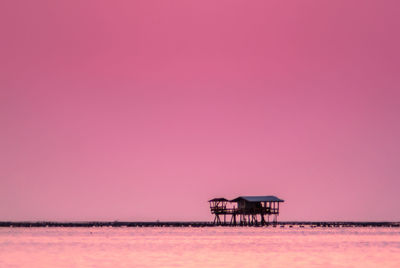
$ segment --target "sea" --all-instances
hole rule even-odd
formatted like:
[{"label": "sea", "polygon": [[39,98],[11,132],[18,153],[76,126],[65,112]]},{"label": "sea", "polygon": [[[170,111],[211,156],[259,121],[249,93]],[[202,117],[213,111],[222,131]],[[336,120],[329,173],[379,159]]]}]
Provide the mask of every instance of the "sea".
[{"label": "sea", "polygon": [[63,227],[17,228],[6,227],[0,229],[0,267],[203,267],[277,267],[281,268],[292,267],[361,267],[365,268],[400,267],[400,228],[380,227],[338,227],[334,228],[318,227],[269,227],[104,227],[67,228]]}]

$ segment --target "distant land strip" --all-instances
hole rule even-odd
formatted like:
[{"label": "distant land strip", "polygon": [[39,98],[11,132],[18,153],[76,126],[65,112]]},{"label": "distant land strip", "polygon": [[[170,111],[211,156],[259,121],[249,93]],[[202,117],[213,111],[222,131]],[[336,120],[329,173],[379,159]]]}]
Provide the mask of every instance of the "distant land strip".
[{"label": "distant land strip", "polygon": [[[42,221],[31,222],[23,221],[19,222],[7,221],[0,221],[0,227],[214,227],[218,226],[235,227],[243,227],[238,225],[234,226],[228,224],[224,225],[217,225],[211,222],[187,221],[169,221],[139,222],[113,221],[95,221],[73,222],[64,222]],[[291,221],[283,221],[285,222],[270,223],[263,226],[259,225],[245,226],[244,227],[279,227],[283,228],[286,227],[290,228],[295,227],[309,227],[313,228],[318,227],[389,227],[400,227],[400,222],[368,222],[346,221]]]}]

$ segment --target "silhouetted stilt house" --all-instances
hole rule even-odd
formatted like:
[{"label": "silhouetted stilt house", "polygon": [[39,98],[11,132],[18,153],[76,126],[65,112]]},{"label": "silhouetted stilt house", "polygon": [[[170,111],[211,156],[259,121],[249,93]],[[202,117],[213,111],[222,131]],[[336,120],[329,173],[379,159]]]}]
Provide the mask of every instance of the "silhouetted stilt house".
[{"label": "silhouetted stilt house", "polygon": [[214,224],[221,225],[264,225],[270,222],[270,216],[272,216],[272,220],[275,224],[277,221],[277,217],[279,214],[279,204],[285,201],[274,196],[241,196],[232,200],[228,200],[224,198],[216,198],[209,200],[211,213],[215,215]]}]

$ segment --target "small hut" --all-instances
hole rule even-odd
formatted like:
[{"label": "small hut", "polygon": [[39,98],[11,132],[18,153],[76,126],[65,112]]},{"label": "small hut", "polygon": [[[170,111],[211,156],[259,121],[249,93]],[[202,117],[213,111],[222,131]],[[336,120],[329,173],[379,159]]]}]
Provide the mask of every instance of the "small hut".
[{"label": "small hut", "polygon": [[[214,224],[223,225],[264,225],[270,223],[270,216],[273,217],[272,221],[276,224],[279,213],[279,204],[285,201],[275,196],[240,196],[231,200],[223,198],[216,198],[209,200],[211,213],[215,215]],[[227,221],[227,216],[230,217],[230,221]]]},{"label": "small hut", "polygon": [[224,217],[224,222],[226,222],[226,219],[227,203],[230,201],[224,198],[215,198],[210,200],[209,199],[211,213],[215,215],[214,224],[222,224],[222,222],[220,216],[221,215],[225,216]]}]

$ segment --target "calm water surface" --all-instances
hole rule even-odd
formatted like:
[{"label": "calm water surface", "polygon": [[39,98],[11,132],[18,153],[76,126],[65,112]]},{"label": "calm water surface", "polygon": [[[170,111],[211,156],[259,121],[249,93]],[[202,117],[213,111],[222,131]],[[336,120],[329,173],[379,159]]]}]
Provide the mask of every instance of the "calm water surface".
[{"label": "calm water surface", "polygon": [[242,267],[374,267],[400,267],[400,228],[395,228],[279,228],[268,227],[262,228],[234,228],[218,227],[196,228],[105,228],[0,228],[0,267]]}]

